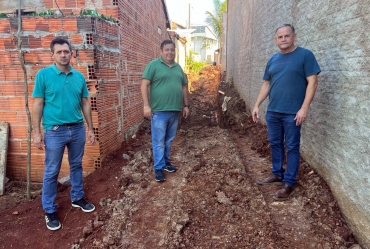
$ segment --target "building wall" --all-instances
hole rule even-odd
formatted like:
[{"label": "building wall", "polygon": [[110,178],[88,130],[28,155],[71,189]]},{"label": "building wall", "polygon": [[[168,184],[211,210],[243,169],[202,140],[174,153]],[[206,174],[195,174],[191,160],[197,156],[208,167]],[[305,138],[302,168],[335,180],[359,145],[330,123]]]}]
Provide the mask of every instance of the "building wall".
[{"label": "building wall", "polygon": [[[115,8],[120,26],[96,17],[67,16],[51,17],[22,17],[22,49],[27,70],[28,90],[30,96],[32,94],[35,75],[40,69],[53,63],[50,53],[49,45],[52,39],[60,35],[72,43],[75,56],[72,61],[73,67],[83,73],[86,79],[90,95],[93,114],[94,133],[98,139],[98,144],[94,146],[86,145],[83,161],[84,174],[87,175],[100,166],[103,159],[121,145],[124,140],[133,136],[143,119],[142,112],[142,103],[140,91],[141,76],[146,65],[149,61],[159,56],[159,48],[161,41],[168,38],[166,30],[166,20],[162,0],[111,0],[101,2],[108,5],[117,4]],[[26,180],[27,145],[27,116],[25,111],[23,73],[18,57],[17,45],[14,39],[18,26],[17,18],[5,18],[0,20],[0,90],[0,121],[10,123],[10,133],[6,176],[13,180]],[[32,147],[31,181],[42,181],[44,153]],[[79,12],[78,8],[84,4],[87,9],[89,1],[76,1],[77,7],[73,4],[74,0],[65,0],[62,5],[58,0],[59,8],[71,8]],[[67,156],[65,154],[62,166],[60,177],[68,175],[69,171]],[[54,1],[44,1],[44,5],[48,8],[55,8]],[[32,112],[33,99],[29,97],[29,106]]]},{"label": "building wall", "polygon": [[[227,79],[232,80],[247,104],[247,109],[252,110],[262,83],[262,76],[268,58],[278,50],[274,42],[275,27],[283,23],[292,23],[297,29],[297,45],[305,47],[313,51],[322,70],[318,78],[319,85],[307,119],[302,129],[301,151],[303,158],[325,178],[337,200],[345,217],[354,233],[363,245],[370,247],[370,156],[370,100],[369,96],[370,86],[369,80],[370,36],[368,29],[370,21],[370,3],[364,0],[344,1],[346,0],[296,1],[269,0],[265,1],[250,0],[244,1],[228,0],[227,51]],[[263,123],[267,99],[260,109]]]},{"label": "building wall", "polygon": [[148,62],[160,56],[160,43],[164,40],[169,38],[166,29],[166,23],[164,9],[161,0],[119,0],[118,17],[120,22],[121,52],[121,65],[122,91],[123,117],[124,119],[123,128],[125,132],[125,138],[129,138],[135,133],[137,128],[143,119],[143,110],[142,99],[140,90],[140,86],[142,79],[142,74]]}]

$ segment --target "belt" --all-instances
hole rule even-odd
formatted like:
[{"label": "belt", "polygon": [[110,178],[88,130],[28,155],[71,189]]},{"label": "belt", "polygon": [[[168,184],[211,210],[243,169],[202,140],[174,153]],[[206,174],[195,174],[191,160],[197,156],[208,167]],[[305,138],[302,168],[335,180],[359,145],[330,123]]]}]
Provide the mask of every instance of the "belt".
[{"label": "belt", "polygon": [[73,126],[83,124],[82,122],[77,122],[79,123],[66,123],[58,125],[56,126]]}]

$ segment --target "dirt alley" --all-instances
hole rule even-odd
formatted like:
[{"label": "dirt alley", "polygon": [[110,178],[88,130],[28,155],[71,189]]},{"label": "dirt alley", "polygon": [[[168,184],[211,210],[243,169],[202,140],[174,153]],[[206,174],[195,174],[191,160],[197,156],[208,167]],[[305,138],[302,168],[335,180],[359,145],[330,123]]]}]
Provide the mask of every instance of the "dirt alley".
[{"label": "dirt alley", "polygon": [[[135,137],[105,159],[101,167],[85,178],[86,198],[96,205],[97,209],[94,213],[85,213],[71,207],[68,186],[59,186],[57,199],[59,219],[62,223],[62,229],[53,232],[46,229],[39,191],[35,185],[32,200],[26,200],[24,187],[18,183],[9,183],[6,194],[0,197],[0,248],[44,249],[57,248],[149,248],[187,248],[191,249],[218,248],[278,249],[283,248],[332,249],[361,249],[344,220],[337,204],[325,182],[305,161],[301,161],[297,190],[291,199],[285,202],[275,202],[271,196],[280,188],[276,186],[259,186],[255,181],[268,175],[270,171],[270,150],[265,126],[253,123],[231,82],[220,81],[220,66],[210,66],[202,70],[200,79],[191,74],[191,117],[181,120],[178,133],[173,143],[171,156],[173,164],[179,167],[177,173],[166,173],[166,181],[162,183],[155,182],[153,172],[149,121],[144,121]],[[221,110],[225,95],[231,97],[225,113]]]}]

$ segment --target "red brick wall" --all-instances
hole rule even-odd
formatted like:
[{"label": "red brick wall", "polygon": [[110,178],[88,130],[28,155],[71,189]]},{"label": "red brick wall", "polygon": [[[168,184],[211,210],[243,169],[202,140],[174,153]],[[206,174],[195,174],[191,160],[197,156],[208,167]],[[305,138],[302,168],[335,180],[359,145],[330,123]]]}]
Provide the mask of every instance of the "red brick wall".
[{"label": "red brick wall", "polygon": [[[67,16],[62,18],[22,17],[22,23],[23,31],[28,31],[22,37],[22,44],[27,71],[29,95],[32,93],[35,75],[42,68],[48,66],[52,63],[49,46],[51,40],[57,36],[62,36],[70,40],[74,49],[73,67],[83,73],[86,79],[92,102],[94,131],[98,139],[98,144],[94,146],[86,146],[83,164],[85,176],[99,167],[103,158],[120,146],[124,139],[128,138],[135,133],[142,120],[142,103],[140,91],[141,75],[147,63],[151,60],[159,56],[159,45],[162,40],[167,39],[165,14],[161,0],[103,0],[106,9],[115,13],[119,22],[119,26],[96,18]],[[27,118],[25,110],[23,72],[19,62],[14,35],[17,30],[17,17],[8,19],[0,19],[0,97],[0,122],[10,122],[10,134],[7,165],[7,177],[20,180],[26,180],[27,145],[26,141],[27,133]],[[31,180],[36,181],[42,181],[44,153],[32,147]],[[58,6],[67,15],[69,10],[79,14],[80,9],[86,7],[83,0],[58,1]],[[62,163],[61,176],[70,174],[66,155]],[[56,10],[55,1],[44,0],[45,7]],[[32,98],[29,97],[29,106],[32,112]],[[100,14],[112,15],[98,10]]]},{"label": "red brick wall", "polygon": [[[143,119],[142,115],[143,109],[140,91],[141,77],[147,63],[151,60],[159,56],[159,47],[161,42],[168,37],[165,25],[165,14],[161,0],[119,0],[118,13],[118,17],[120,24],[121,48],[121,57],[122,61],[121,66],[123,90],[124,120],[124,127],[126,137],[131,136],[133,132]],[[162,30],[162,34],[158,34],[158,28]]]}]

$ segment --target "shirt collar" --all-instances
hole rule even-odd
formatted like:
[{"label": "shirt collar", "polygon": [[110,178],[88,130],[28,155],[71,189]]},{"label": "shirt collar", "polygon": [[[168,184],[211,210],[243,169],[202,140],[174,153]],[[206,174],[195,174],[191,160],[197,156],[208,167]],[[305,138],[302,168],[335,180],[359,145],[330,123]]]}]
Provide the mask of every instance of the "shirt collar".
[{"label": "shirt collar", "polygon": [[[168,66],[168,64],[166,64],[163,60],[161,56],[160,55],[159,59],[161,63],[163,63]],[[174,61],[171,67],[177,66],[178,64]]]},{"label": "shirt collar", "polygon": [[[56,67],[55,63],[53,63],[51,67],[52,67],[52,68],[58,75],[62,73],[63,73],[60,69]],[[69,73],[73,73],[74,70],[72,66],[70,66],[70,70]]]}]

